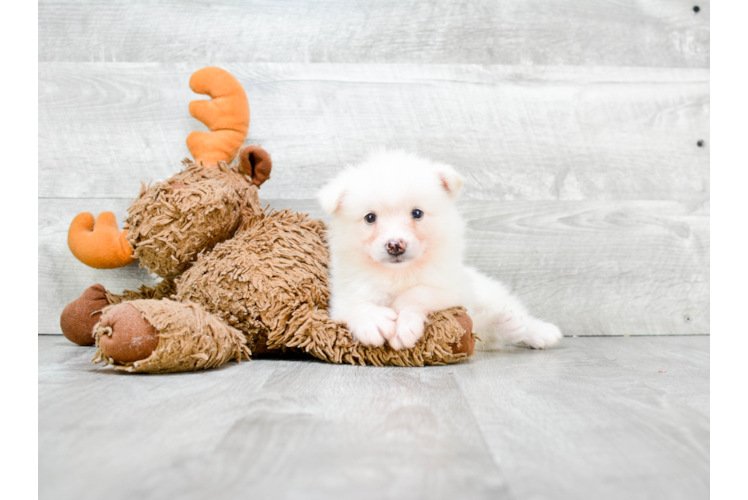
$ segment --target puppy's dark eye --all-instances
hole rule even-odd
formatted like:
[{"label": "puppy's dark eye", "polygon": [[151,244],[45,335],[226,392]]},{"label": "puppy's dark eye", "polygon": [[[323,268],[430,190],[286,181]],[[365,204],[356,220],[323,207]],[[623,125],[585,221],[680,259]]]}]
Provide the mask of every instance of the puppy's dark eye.
[{"label": "puppy's dark eye", "polygon": [[366,223],[369,224],[373,224],[376,220],[376,215],[373,213],[368,213],[364,218]]},{"label": "puppy's dark eye", "polygon": [[422,218],[424,214],[422,210],[418,209],[414,209],[411,213],[411,216],[415,219],[417,220]]}]

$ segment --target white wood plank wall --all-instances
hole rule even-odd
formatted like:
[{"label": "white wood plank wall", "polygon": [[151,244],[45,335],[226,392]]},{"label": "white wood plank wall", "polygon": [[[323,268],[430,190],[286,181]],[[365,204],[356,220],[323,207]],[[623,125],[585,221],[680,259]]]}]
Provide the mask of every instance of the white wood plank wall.
[{"label": "white wood plank wall", "polygon": [[511,285],[538,316],[557,323],[567,335],[709,334],[709,2],[670,0],[607,2],[558,0],[442,1],[212,2],[111,2],[81,1],[39,2],[39,333],[59,333],[59,313],[90,284],[99,282],[115,291],[154,281],[136,266],[113,271],[93,270],[74,260],[66,245],[67,226],[77,212],[113,210],[121,220],[141,181],[164,179],[177,171],[188,152],[183,142],[190,131],[204,127],[188,115],[190,73],[205,65],[219,65],[234,73],[246,88],[252,109],[248,143],[260,143],[274,156],[275,173],[260,195],[276,208],[295,208],[321,217],[312,195],[334,172],[378,146],[400,147],[455,164],[468,178],[460,205],[469,223],[469,262]]}]

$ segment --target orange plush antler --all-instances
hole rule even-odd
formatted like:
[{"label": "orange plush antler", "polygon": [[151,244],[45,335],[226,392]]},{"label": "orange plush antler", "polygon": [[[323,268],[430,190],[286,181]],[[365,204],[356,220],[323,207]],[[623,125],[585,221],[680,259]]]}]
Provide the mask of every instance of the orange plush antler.
[{"label": "orange plush antler", "polygon": [[242,86],[233,76],[224,70],[216,67],[206,67],[195,72],[190,79],[190,87],[196,93],[209,95],[212,99],[208,101],[200,100],[190,102],[189,109],[191,115],[205,124],[211,131],[210,133],[195,131],[188,136],[187,144],[196,162],[202,161],[203,165],[214,166],[220,161],[231,163],[247,135],[249,124],[249,107],[246,95]]},{"label": "orange plush antler", "polygon": [[136,261],[132,257],[132,249],[126,238],[127,230],[120,233],[114,214],[110,212],[102,212],[95,222],[92,213],[82,213],[76,216],[70,226],[68,234],[68,245],[75,257],[88,266],[101,269],[107,269],[123,267]]}]

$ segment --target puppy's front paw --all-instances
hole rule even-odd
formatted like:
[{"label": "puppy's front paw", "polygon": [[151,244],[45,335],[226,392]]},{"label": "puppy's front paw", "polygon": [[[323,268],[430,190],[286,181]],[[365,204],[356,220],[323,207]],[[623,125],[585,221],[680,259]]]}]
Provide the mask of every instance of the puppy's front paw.
[{"label": "puppy's front paw", "polygon": [[514,340],[520,341],[526,326],[525,320],[523,316],[511,310],[507,311],[503,311],[494,318],[493,325],[501,334],[504,338],[511,342]]},{"label": "puppy's front paw", "polygon": [[536,349],[544,349],[556,345],[563,336],[558,327],[552,324],[538,320],[534,320],[528,324],[522,343],[527,346]]},{"label": "puppy's front paw", "polygon": [[393,349],[398,350],[410,348],[414,347],[417,341],[422,337],[424,333],[426,317],[423,314],[411,311],[404,310],[399,313],[397,320],[397,327],[395,336],[388,339],[390,345]]},{"label": "puppy's front paw", "polygon": [[396,321],[398,317],[397,313],[393,309],[382,307],[372,306],[371,308],[348,321],[347,325],[354,339],[366,345],[379,346],[384,345],[386,339],[391,338],[395,335],[397,326]]}]

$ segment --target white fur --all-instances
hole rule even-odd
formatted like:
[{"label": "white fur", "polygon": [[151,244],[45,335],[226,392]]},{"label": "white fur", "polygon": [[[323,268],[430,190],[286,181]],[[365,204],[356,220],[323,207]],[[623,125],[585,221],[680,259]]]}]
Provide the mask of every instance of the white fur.
[{"label": "white fur", "polygon": [[[539,349],[554,345],[562,338],[558,327],[530,316],[522,304],[500,283],[463,264],[464,224],[454,204],[464,180],[452,167],[399,151],[378,151],[358,166],[347,168],[327,184],[318,195],[322,208],[334,216],[328,233],[331,253],[331,318],[346,322],[356,340],[369,345],[383,345],[386,340],[395,349],[411,348],[423,334],[428,313],[455,306],[465,306],[474,323],[474,330],[483,340],[485,349],[513,343]],[[393,257],[385,246],[389,241],[405,244],[405,252]],[[411,216],[414,209],[420,209],[424,215],[419,221]],[[365,215],[376,214],[376,221],[372,224],[365,222]]]}]

